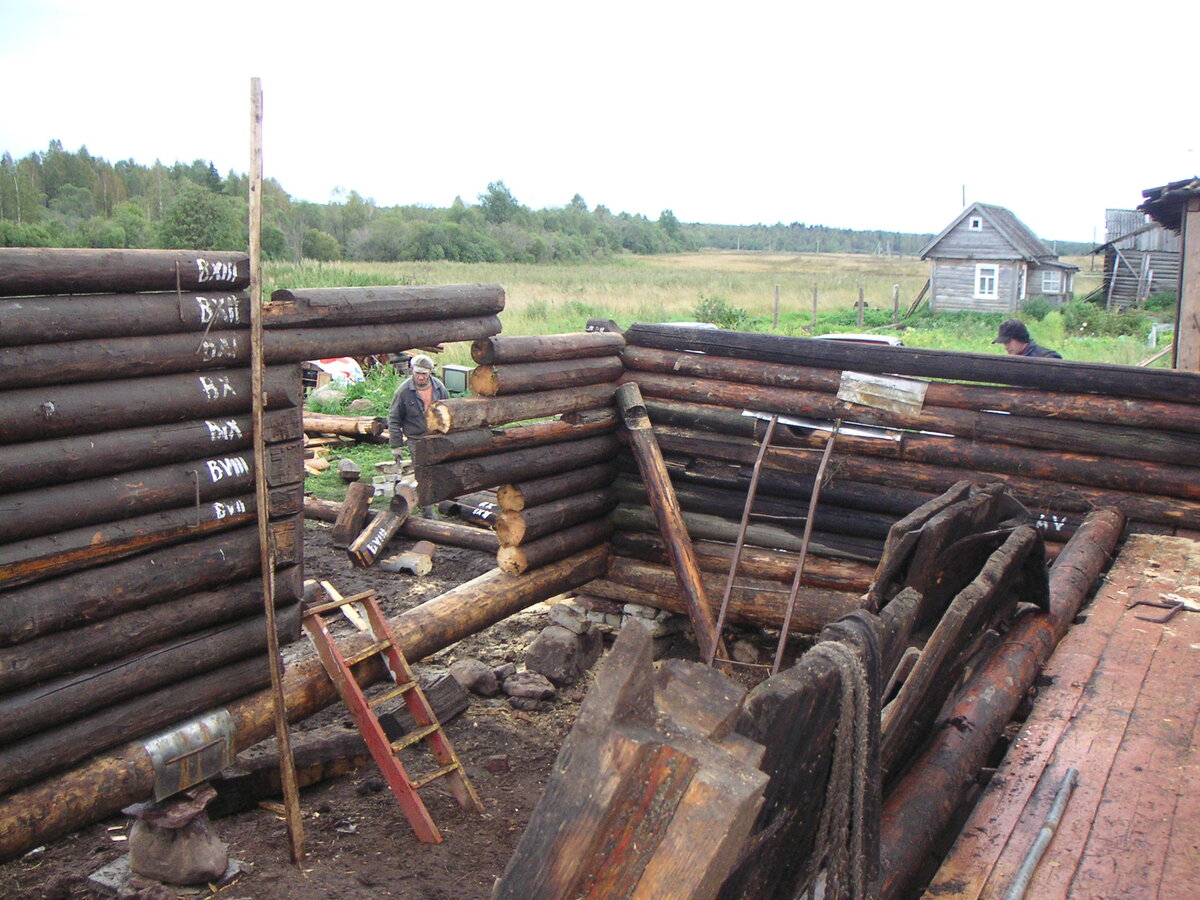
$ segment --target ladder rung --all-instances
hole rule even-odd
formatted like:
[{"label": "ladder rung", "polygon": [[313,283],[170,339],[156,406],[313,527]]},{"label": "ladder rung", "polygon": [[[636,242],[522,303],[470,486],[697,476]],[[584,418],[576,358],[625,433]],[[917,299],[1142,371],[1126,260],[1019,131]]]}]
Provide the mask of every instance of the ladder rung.
[{"label": "ladder rung", "polygon": [[412,786],[414,790],[418,790],[436,780],[452,773],[461,768],[460,764],[456,762],[448,765],[417,781],[412,782]]},{"label": "ladder rung", "polygon": [[375,590],[367,590],[350,596],[309,607],[302,612],[306,616],[319,615],[332,610],[351,604],[360,602],[374,595]]},{"label": "ladder rung", "polygon": [[392,752],[397,752],[413,745],[437,731],[441,728],[440,724],[436,723],[416,730],[405,735],[401,738],[391,744]]},{"label": "ladder rung", "polygon": [[417,682],[407,682],[384,694],[368,701],[370,706],[375,707],[404,694],[411,690],[416,686]]},{"label": "ladder rung", "polygon": [[391,640],[383,640],[372,644],[360,651],[345,658],[345,663],[347,667],[352,666],[359,662],[392,646]]}]

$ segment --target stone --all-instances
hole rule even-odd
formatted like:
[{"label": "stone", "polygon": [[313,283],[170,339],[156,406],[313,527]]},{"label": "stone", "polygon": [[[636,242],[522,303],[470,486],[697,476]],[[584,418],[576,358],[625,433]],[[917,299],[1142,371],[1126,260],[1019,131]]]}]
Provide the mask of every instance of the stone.
[{"label": "stone", "polygon": [[486,757],[482,762],[482,767],[487,771],[494,774],[500,774],[510,771],[510,764],[509,757],[505,754],[497,754]]},{"label": "stone", "polygon": [[340,459],[337,465],[337,473],[343,482],[355,482],[359,480],[361,476],[361,467],[351,459]]},{"label": "stone", "polygon": [[563,627],[577,634],[582,634],[587,630],[588,624],[586,613],[582,608],[569,601],[552,605],[549,609],[548,617],[552,623]]},{"label": "stone", "polygon": [[493,670],[499,684],[502,684],[506,679],[516,673],[517,667],[514,662],[509,661],[495,667]]},{"label": "stone", "polygon": [[622,610],[626,615],[642,617],[648,619],[654,619],[658,614],[659,610],[653,607],[639,604],[628,603],[623,606]]},{"label": "stone", "polygon": [[525,664],[527,670],[539,673],[558,685],[571,684],[578,680],[586,669],[580,635],[559,625],[549,625],[526,648]]},{"label": "stone", "polygon": [[556,695],[556,690],[553,684],[543,675],[536,672],[527,671],[516,673],[505,680],[503,687],[504,693],[513,698],[540,700],[552,700]]},{"label": "stone", "polygon": [[481,661],[474,659],[463,659],[452,663],[449,668],[449,673],[458,683],[471,692],[487,697],[495,696],[499,691],[499,685],[493,669]]},{"label": "stone", "polygon": [[509,701],[511,706],[515,709],[527,712],[547,712],[553,710],[553,703],[549,701],[520,697],[511,697]]},{"label": "stone", "polygon": [[356,399],[347,404],[347,411],[353,413],[371,413],[374,408],[374,403],[365,397]]},{"label": "stone", "polygon": [[345,400],[346,392],[333,386],[331,383],[315,390],[308,396],[308,404],[334,405],[342,403]]}]

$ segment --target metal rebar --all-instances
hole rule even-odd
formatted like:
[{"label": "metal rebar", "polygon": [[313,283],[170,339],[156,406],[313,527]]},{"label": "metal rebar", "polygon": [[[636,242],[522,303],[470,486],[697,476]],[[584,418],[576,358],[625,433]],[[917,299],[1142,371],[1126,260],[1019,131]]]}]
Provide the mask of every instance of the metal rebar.
[{"label": "metal rebar", "polygon": [[1059,787],[1053,803],[1032,847],[1031,847],[1005,896],[1005,900],[1022,900],[1035,871],[1058,825],[1078,776],[1078,770],[1072,767],[1068,769]]}]

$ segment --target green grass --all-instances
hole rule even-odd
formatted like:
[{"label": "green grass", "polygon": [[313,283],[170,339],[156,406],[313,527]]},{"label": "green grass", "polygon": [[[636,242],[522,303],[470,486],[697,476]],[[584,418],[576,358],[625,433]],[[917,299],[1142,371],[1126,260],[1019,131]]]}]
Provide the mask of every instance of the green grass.
[{"label": "green grass", "polygon": [[[320,499],[340,502],[344,500],[347,486],[337,474],[337,462],[342,459],[351,459],[361,467],[360,480],[368,484],[372,483],[373,476],[384,474],[375,469],[375,462],[390,462],[393,458],[390,448],[386,445],[360,444],[348,444],[333,450],[327,458],[330,463],[330,468],[319,475],[308,475],[305,480],[305,490]],[[387,501],[376,497],[375,505],[385,505]]]}]

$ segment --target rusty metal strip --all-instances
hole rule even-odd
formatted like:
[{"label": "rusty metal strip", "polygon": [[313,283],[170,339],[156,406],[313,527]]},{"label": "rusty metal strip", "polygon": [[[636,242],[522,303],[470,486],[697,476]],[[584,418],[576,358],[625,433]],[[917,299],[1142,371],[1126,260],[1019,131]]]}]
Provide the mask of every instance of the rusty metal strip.
[{"label": "rusty metal strip", "polygon": [[[762,464],[770,444],[778,419],[778,415],[772,415],[767,428],[754,465],[741,520],[731,564],[716,623],[716,633],[719,639],[724,624],[736,574],[739,564],[752,507],[756,494]],[[716,654],[717,646],[715,642],[707,654],[706,664],[712,667]]]},{"label": "rusty metal strip", "polygon": [[798,594],[805,564],[824,473],[835,443],[841,424],[840,418],[835,423],[830,433],[814,480],[797,567],[789,596],[774,660],[771,670],[772,675],[778,674],[786,644],[795,604]]}]

